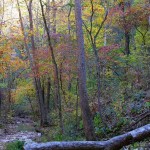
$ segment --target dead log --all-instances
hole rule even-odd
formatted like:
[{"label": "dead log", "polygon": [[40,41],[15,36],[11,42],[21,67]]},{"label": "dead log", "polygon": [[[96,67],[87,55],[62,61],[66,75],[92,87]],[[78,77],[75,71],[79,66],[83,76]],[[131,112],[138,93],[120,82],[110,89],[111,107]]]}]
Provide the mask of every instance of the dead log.
[{"label": "dead log", "polygon": [[62,142],[56,142],[40,143],[36,143],[28,144],[24,146],[24,150],[118,150],[122,148],[124,146],[131,144],[135,142],[141,141],[145,139],[150,137],[150,124],[144,126],[134,130],[126,133],[122,135],[114,137],[109,140],[105,141],[80,141]]}]

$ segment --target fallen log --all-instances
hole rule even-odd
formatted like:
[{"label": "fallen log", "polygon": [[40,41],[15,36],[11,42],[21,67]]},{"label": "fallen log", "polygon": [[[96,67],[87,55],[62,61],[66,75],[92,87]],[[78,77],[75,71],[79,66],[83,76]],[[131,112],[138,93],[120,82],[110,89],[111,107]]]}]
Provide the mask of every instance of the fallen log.
[{"label": "fallen log", "polygon": [[126,133],[125,134],[114,137],[109,140],[105,141],[80,141],[62,142],[56,142],[40,143],[36,143],[28,144],[24,146],[24,150],[118,150],[122,148],[124,146],[131,144],[135,142],[141,141],[145,139],[150,137],[150,124],[148,124],[144,126]]}]

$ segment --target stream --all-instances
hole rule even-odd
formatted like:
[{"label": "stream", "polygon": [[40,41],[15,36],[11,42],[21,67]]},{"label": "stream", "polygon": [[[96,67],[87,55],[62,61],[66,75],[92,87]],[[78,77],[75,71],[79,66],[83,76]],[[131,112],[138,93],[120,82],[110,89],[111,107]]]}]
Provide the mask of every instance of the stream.
[{"label": "stream", "polygon": [[11,142],[19,140],[20,141],[24,141],[26,143],[31,143],[36,140],[38,140],[41,136],[41,134],[36,132],[35,130],[34,123],[30,118],[24,118],[14,117],[12,121],[8,124],[2,128],[0,128],[0,150],[4,150],[4,148],[5,144]]},{"label": "stream", "polygon": [[[10,123],[5,126],[1,128],[0,129],[0,150],[5,150],[5,148],[4,148],[7,143],[19,140],[19,141],[23,141],[27,144],[32,143],[35,141],[40,141],[41,137],[41,133],[36,132],[35,128],[35,124],[37,124],[30,118],[24,118],[14,117]],[[132,145],[124,147],[122,150],[149,150],[150,148],[150,139],[146,140],[148,141],[136,143],[134,144],[134,146]],[[136,147],[137,147],[138,148],[134,148]]]}]

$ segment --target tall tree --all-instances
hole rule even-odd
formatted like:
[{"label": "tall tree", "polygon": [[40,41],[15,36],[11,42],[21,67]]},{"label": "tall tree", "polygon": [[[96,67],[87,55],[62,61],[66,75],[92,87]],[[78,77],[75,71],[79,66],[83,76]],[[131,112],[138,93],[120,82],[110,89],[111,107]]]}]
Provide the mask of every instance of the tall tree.
[{"label": "tall tree", "polygon": [[[35,77],[34,76],[34,81],[36,92],[36,96],[38,100],[39,104],[41,120],[41,126],[43,126],[47,125],[48,122],[47,117],[47,112],[45,108],[44,98],[41,84],[40,77],[38,77],[39,71],[37,66],[37,62],[35,56],[36,58],[36,50],[34,38],[33,21],[32,8],[32,4],[33,0],[30,0],[28,5],[26,0],[25,0],[29,15],[30,30],[31,34],[31,44],[33,56],[33,60],[31,62],[31,60],[28,48],[26,44],[25,43],[25,46],[27,50],[28,55],[32,69],[33,69],[34,66],[34,68],[33,72]],[[22,19],[21,21],[20,20],[21,24],[22,31],[24,35],[24,41],[25,39],[25,35],[23,25]],[[19,11],[19,14],[21,20],[21,11]],[[26,43],[26,41],[24,42]]]},{"label": "tall tree", "polygon": [[47,35],[48,44],[52,59],[52,61],[54,69],[55,86],[55,90],[57,95],[56,100],[58,102],[59,118],[61,131],[62,135],[64,131],[63,126],[62,112],[61,99],[60,89],[59,76],[58,66],[56,61],[54,53],[54,49],[52,45],[50,34],[50,33],[46,19],[44,12],[44,8],[43,5],[42,0],[40,0],[40,4],[42,12],[42,16],[44,23],[45,28]]},{"label": "tall tree", "polygon": [[98,106],[98,110],[100,114],[103,124],[106,126],[105,119],[104,115],[103,115],[101,99],[102,95],[101,94],[101,81],[100,76],[101,72],[100,59],[98,53],[98,49],[99,47],[97,45],[98,35],[99,37],[100,32],[102,29],[107,18],[108,14],[108,10],[106,6],[108,5],[106,0],[105,4],[104,5],[104,6],[106,10],[105,9],[105,14],[103,19],[101,23],[99,24],[97,28],[96,33],[93,32],[94,20],[93,22],[95,13],[94,6],[94,0],[90,0],[91,10],[90,21],[90,25],[89,29],[88,26],[84,23],[85,28],[89,36],[92,48],[94,54],[96,67],[96,72],[97,88],[97,92]]},{"label": "tall tree", "polygon": [[79,57],[78,58],[78,70],[79,88],[79,92],[80,102],[82,114],[83,123],[85,132],[86,140],[95,140],[95,135],[92,121],[91,117],[91,113],[89,107],[88,101],[88,97],[86,83],[86,64],[85,55],[84,44],[84,40],[82,26],[82,19],[81,4],[81,0],[75,0],[75,10],[76,28],[78,52]]},{"label": "tall tree", "polygon": [[119,4],[122,10],[123,14],[122,18],[123,16],[124,25],[124,29],[125,43],[125,54],[128,56],[130,53],[130,30],[125,26],[127,26],[126,19],[125,15],[126,9],[129,9],[131,4],[130,5],[130,1],[125,2],[123,1],[121,2],[119,3],[121,4]]}]

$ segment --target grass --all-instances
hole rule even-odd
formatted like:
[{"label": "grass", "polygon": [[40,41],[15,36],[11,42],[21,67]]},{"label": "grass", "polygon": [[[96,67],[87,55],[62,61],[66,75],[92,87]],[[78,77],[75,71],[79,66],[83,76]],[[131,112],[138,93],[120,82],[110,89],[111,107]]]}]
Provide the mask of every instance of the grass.
[{"label": "grass", "polygon": [[7,143],[5,147],[6,147],[5,150],[23,150],[24,142],[22,141],[16,141],[8,143]]}]

